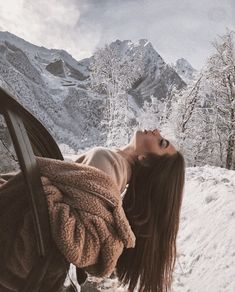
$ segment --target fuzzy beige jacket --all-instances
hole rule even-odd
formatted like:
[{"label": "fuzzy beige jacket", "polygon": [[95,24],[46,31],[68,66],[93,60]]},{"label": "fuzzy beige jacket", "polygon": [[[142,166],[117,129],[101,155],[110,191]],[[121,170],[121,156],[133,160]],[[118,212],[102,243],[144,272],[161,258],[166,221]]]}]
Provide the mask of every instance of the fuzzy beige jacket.
[{"label": "fuzzy beige jacket", "polygon": [[[110,176],[97,168],[79,163],[61,161],[47,158],[41,158],[37,157],[37,162],[40,170],[42,183],[47,198],[52,236],[58,248],[68,261],[78,267],[83,268],[89,273],[96,276],[101,277],[108,275],[114,270],[116,263],[124,248],[130,248],[135,246],[135,237],[131,229],[122,207],[120,192],[116,184]],[[22,181],[21,173],[14,178],[3,184],[0,188],[0,209],[1,213],[0,222],[0,232],[3,236],[5,240],[0,241],[0,251],[1,265],[5,264],[7,268],[12,274],[25,278],[32,266],[36,248],[33,244],[32,235],[32,220],[28,209],[10,208],[11,200],[15,201],[26,200],[25,191],[25,187]],[[20,222],[15,230],[15,241],[10,243],[12,247],[6,256],[3,249],[7,247],[7,237],[8,227],[14,226],[14,222]]]}]

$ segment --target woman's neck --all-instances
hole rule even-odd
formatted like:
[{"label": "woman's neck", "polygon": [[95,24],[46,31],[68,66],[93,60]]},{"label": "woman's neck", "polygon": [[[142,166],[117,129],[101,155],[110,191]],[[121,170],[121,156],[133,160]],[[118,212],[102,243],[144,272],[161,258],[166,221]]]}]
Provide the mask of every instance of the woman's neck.
[{"label": "woman's neck", "polygon": [[133,152],[133,150],[131,146],[127,145],[128,146],[120,147],[115,149],[116,153],[122,157],[126,162],[127,168],[127,184],[129,184],[131,178],[132,172],[132,165],[135,163],[136,157]]},{"label": "woman's neck", "polygon": [[116,148],[117,152],[130,162],[132,164],[133,164],[137,157],[137,155],[135,154],[133,146],[128,144],[128,145],[122,147]]}]

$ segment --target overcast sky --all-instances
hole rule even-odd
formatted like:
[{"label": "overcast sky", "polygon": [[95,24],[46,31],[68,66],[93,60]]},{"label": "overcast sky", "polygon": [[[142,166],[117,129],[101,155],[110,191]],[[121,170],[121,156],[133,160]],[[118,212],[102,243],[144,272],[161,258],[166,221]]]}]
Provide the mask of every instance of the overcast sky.
[{"label": "overcast sky", "polygon": [[52,48],[64,49],[74,56],[78,60],[90,56],[97,46],[102,46],[117,39],[123,40],[128,39],[134,41],[144,38],[152,42],[153,46],[167,63],[175,62],[178,58],[184,57],[197,69],[202,67],[206,59],[213,50],[211,43],[217,36],[224,33],[227,28],[235,30],[235,0],[36,0],[7,0],[0,2],[0,31],[8,31],[34,44]]}]

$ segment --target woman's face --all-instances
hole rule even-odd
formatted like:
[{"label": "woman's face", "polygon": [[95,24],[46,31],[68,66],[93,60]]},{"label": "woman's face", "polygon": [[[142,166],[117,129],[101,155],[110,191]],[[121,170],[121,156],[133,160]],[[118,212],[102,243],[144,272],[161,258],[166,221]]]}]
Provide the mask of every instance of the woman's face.
[{"label": "woman's face", "polygon": [[162,137],[158,129],[153,129],[155,130],[137,130],[132,138],[130,143],[134,146],[135,152],[139,155],[145,154],[151,152],[149,153],[154,153],[160,155],[168,154],[171,155],[176,153],[177,152],[174,146],[166,139]]}]

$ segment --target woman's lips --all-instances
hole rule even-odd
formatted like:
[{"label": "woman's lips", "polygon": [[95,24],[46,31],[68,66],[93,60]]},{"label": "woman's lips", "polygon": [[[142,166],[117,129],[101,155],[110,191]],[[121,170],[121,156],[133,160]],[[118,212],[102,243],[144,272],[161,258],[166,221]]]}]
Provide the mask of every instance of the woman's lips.
[{"label": "woman's lips", "polygon": [[159,130],[157,129],[152,130],[148,130],[144,129],[143,132],[146,134],[151,134],[157,136],[159,132]]},{"label": "woman's lips", "polygon": [[144,131],[142,131],[146,134],[153,134],[153,131],[144,129]]}]

